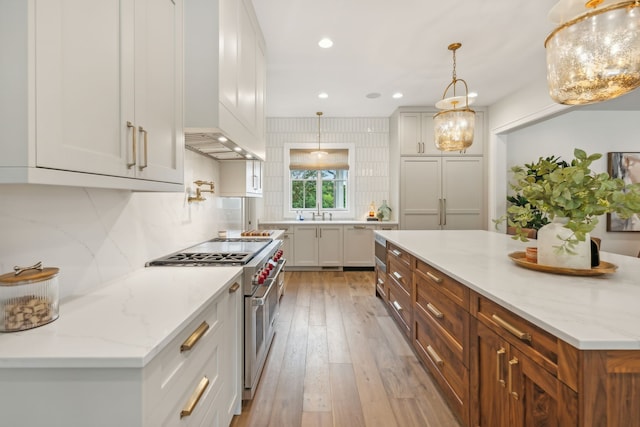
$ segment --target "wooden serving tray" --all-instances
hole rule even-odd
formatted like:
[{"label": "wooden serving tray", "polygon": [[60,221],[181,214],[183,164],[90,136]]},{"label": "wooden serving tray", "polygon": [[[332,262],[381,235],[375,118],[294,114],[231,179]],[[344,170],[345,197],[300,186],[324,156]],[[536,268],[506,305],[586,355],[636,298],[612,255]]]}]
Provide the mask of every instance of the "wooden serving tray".
[{"label": "wooden serving tray", "polygon": [[513,252],[508,255],[516,264],[522,267],[533,270],[557,274],[576,276],[595,276],[613,273],[619,268],[614,264],[603,261],[601,261],[599,265],[590,269],[577,269],[549,266],[527,261],[525,256],[525,252]]}]

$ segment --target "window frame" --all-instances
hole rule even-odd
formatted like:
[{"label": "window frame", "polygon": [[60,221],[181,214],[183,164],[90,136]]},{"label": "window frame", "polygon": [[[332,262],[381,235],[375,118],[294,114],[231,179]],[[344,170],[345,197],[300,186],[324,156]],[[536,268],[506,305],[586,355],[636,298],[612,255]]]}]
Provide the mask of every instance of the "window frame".
[{"label": "window frame", "polygon": [[[354,216],[355,187],[355,144],[351,143],[332,143],[322,148],[331,149],[344,149],[348,150],[348,159],[349,169],[346,180],[347,184],[347,208],[329,209],[320,208],[320,212],[332,212],[334,218],[349,218]],[[283,210],[285,218],[295,218],[297,211],[310,212],[317,212],[317,208],[295,209],[291,208],[291,193],[292,183],[290,169],[290,150],[295,149],[312,150],[317,149],[317,142],[313,143],[288,143],[284,144],[283,178],[284,195],[283,200],[284,205]],[[320,190],[316,187],[316,201],[318,196],[317,195]],[[332,170],[328,168],[325,170]]]}]

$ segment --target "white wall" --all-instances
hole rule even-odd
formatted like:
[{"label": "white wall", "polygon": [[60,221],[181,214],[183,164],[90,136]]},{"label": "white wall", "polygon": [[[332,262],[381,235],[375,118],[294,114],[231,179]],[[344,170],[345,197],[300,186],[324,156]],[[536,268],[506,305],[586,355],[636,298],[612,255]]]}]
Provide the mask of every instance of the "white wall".
[{"label": "white wall", "polygon": [[[0,185],[0,274],[12,271],[14,265],[26,266],[42,260],[44,266],[61,268],[59,277],[61,297],[82,293],[144,266],[145,262],[215,236],[218,229],[241,229],[241,198],[221,198],[205,193],[206,201],[188,204],[186,193],[147,193],[118,190],[38,185]],[[185,157],[185,182],[187,189],[193,193],[192,182],[197,179],[218,182],[218,161],[186,150]]]},{"label": "white wall", "polygon": [[[507,171],[514,165],[534,162],[540,157],[556,155],[569,162],[573,157],[573,148],[581,148],[589,154],[600,153],[604,156],[592,165],[592,170],[598,173],[607,171],[607,152],[618,151],[640,151],[640,112],[632,111],[580,111],[576,110],[508,133],[507,146]],[[602,215],[596,228],[591,234],[602,239],[602,250],[636,256],[640,248],[640,233],[626,232],[606,232],[606,217]]]},{"label": "white wall", "polygon": [[[354,210],[356,219],[364,219],[373,200],[378,208],[383,200],[389,200],[389,118],[340,118],[322,117],[321,122],[321,147],[330,149],[332,144],[343,143],[355,143],[355,166],[348,171],[354,178],[355,191]],[[318,118],[267,118],[266,154],[266,161],[264,171],[263,202],[259,220],[263,222],[283,219],[289,213],[284,211],[284,192],[288,190],[284,173],[284,143],[318,143]],[[395,217],[395,211],[391,214]]]}]

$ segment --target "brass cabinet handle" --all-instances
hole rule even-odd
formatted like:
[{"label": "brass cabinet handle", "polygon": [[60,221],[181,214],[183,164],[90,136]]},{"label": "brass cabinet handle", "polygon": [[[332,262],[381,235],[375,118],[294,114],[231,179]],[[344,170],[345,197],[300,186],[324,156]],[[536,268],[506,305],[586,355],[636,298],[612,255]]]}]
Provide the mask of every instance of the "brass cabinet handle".
[{"label": "brass cabinet handle", "polygon": [[366,226],[360,225],[356,225],[355,224],[354,229],[366,229]]},{"label": "brass cabinet handle", "polygon": [[496,353],[496,378],[498,383],[503,387],[506,385],[504,379],[502,379],[500,375],[502,366],[501,360],[506,353],[506,351],[504,348],[500,348]]},{"label": "brass cabinet handle", "polygon": [[144,165],[139,165],[139,170],[142,170],[148,167],[148,131],[144,129],[141,125],[139,128],[139,132],[143,134],[143,145],[144,161]]},{"label": "brass cabinet handle", "polygon": [[491,318],[500,326],[508,332],[515,336],[521,340],[531,342],[532,338],[531,334],[521,331],[501,318],[494,313]]},{"label": "brass cabinet handle", "polygon": [[209,328],[209,326],[206,321],[203,321],[201,325],[184,341],[180,348],[180,351],[183,352],[191,350],[195,345],[202,337]]},{"label": "brass cabinet handle", "polygon": [[391,252],[397,257],[399,257],[403,254],[401,252],[395,249],[394,248]]},{"label": "brass cabinet handle", "polygon": [[137,159],[136,137],[136,133],[135,126],[129,121],[127,121],[127,128],[133,128],[132,133],[132,163],[127,163],[127,168],[129,169],[136,165]]},{"label": "brass cabinet handle", "polygon": [[512,384],[512,368],[519,363],[518,359],[515,357],[509,361],[508,380],[508,388],[509,394],[516,400],[520,399],[518,393],[513,391]]},{"label": "brass cabinet handle", "polygon": [[398,281],[402,281],[403,279],[402,275],[400,275],[396,270],[395,272],[394,270],[393,275]]},{"label": "brass cabinet handle", "polygon": [[401,311],[402,310],[402,306],[396,301],[392,301],[394,302],[392,303],[394,307],[397,311]]},{"label": "brass cabinet handle", "polygon": [[229,288],[229,293],[233,293],[237,291],[239,289],[240,285],[236,282]]},{"label": "brass cabinet handle", "polygon": [[430,345],[427,345],[426,349],[429,355],[429,356],[435,364],[439,366],[443,366],[444,362]]},{"label": "brass cabinet handle", "polygon": [[443,198],[443,207],[442,211],[443,219],[443,226],[446,226],[447,213],[446,210],[446,198]]},{"label": "brass cabinet handle", "polygon": [[443,282],[443,279],[429,272],[426,272],[427,277],[436,283],[440,284],[441,283]]},{"label": "brass cabinet handle", "polygon": [[444,317],[444,314],[438,310],[435,306],[428,302],[426,307],[436,318],[441,319]]},{"label": "brass cabinet handle", "polygon": [[209,384],[209,380],[205,375],[202,379],[190,397],[186,405],[182,410],[180,414],[181,420],[183,417],[190,416],[193,411],[204,393]]},{"label": "brass cabinet handle", "polygon": [[384,281],[380,278],[377,279],[377,280],[379,284],[384,284]]}]

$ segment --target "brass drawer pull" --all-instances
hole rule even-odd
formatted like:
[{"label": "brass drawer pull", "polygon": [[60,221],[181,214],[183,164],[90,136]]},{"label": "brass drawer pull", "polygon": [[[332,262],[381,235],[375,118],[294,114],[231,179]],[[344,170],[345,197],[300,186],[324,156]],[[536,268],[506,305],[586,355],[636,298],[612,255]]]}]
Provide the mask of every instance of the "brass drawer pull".
[{"label": "brass drawer pull", "polygon": [[441,312],[434,306],[430,303],[427,303],[427,308],[436,318],[441,319],[444,317],[444,314]]},{"label": "brass drawer pull", "polygon": [[202,379],[190,397],[186,405],[182,410],[180,414],[181,420],[183,417],[190,416],[193,411],[204,393],[209,384],[208,378],[205,375]]},{"label": "brass drawer pull", "polygon": [[393,272],[393,276],[399,281],[402,281],[403,279],[402,275],[401,275],[397,272]]},{"label": "brass drawer pull", "polygon": [[397,301],[393,301],[393,303],[392,303],[394,307],[397,311],[402,311],[402,307]]},{"label": "brass drawer pull", "polygon": [[444,365],[444,362],[430,345],[427,345],[426,349],[429,355],[429,356],[435,364],[441,367]]},{"label": "brass drawer pull", "polygon": [[521,331],[501,318],[494,313],[491,318],[500,326],[507,331],[521,340],[531,342],[532,338],[531,334]]},{"label": "brass drawer pull", "polygon": [[508,382],[508,386],[509,394],[516,400],[520,399],[518,393],[513,391],[512,385],[512,368],[519,363],[518,359],[515,357],[509,361]]},{"label": "brass drawer pull", "polygon": [[441,283],[443,282],[443,279],[429,272],[426,272],[427,277],[429,278],[436,283],[440,284]]},{"label": "brass drawer pull", "polygon": [[506,385],[504,379],[502,379],[500,375],[502,366],[501,361],[501,360],[506,353],[506,351],[504,348],[500,348],[496,353],[496,378],[498,383],[503,387]]},{"label": "brass drawer pull", "polygon": [[381,285],[384,284],[384,281],[380,278],[377,279],[379,285],[380,283]]},{"label": "brass drawer pull", "polygon": [[354,229],[366,229],[366,227],[362,225],[356,225],[355,224]]},{"label": "brass drawer pull", "polygon": [[399,257],[403,254],[401,252],[396,249],[393,249],[391,252],[397,257]]},{"label": "brass drawer pull", "polygon": [[237,291],[239,289],[240,285],[236,282],[229,288],[229,293],[233,293]]},{"label": "brass drawer pull", "polygon": [[205,320],[183,343],[180,348],[180,351],[183,352],[191,350],[195,345],[202,337],[209,328],[209,326]]}]

